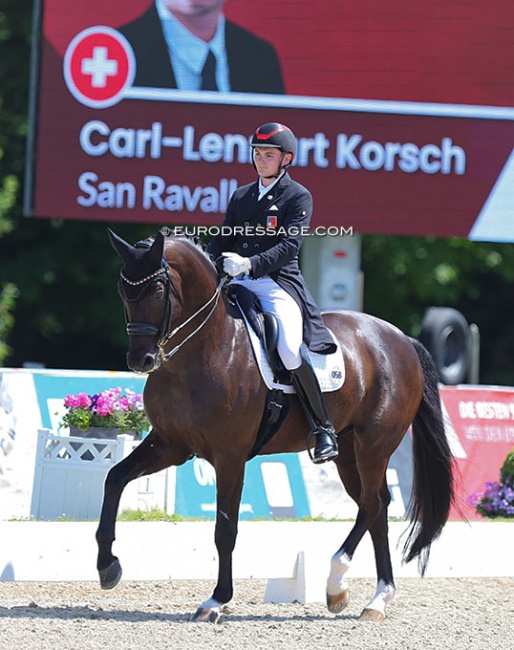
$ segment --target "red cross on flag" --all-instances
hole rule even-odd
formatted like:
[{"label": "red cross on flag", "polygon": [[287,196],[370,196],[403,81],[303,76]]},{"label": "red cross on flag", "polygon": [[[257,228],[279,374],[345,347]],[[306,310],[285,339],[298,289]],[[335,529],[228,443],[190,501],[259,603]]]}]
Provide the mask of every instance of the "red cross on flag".
[{"label": "red cross on flag", "polygon": [[73,38],[68,47],[64,59],[64,75],[67,87],[73,96],[84,105],[96,108],[111,106],[121,100],[125,89],[131,86],[135,72],[135,59],[131,46],[122,34],[111,28],[103,26],[95,26],[83,30]]}]

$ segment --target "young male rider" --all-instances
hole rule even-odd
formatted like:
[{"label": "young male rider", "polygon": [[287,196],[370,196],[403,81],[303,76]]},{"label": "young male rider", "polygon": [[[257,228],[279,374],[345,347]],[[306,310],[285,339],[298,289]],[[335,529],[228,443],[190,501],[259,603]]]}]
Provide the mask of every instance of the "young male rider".
[{"label": "young male rider", "polygon": [[338,457],[338,446],[334,428],[330,420],[316,376],[308,361],[301,353],[302,340],[311,351],[327,354],[336,350],[336,344],[323,323],[320,312],[307,288],[299,267],[298,256],[312,213],[312,196],[307,189],[292,179],[286,169],[293,161],[297,148],[295,136],[287,126],[272,122],[258,127],[251,140],[253,163],[258,175],[257,181],[239,188],[232,195],[220,233],[209,243],[208,252],[215,258],[224,256],[223,269],[257,296],[264,311],[273,313],[277,317],[279,329],[277,351],[285,367],[291,372],[295,388],[316,439],[312,460],[316,463],[323,463]]}]

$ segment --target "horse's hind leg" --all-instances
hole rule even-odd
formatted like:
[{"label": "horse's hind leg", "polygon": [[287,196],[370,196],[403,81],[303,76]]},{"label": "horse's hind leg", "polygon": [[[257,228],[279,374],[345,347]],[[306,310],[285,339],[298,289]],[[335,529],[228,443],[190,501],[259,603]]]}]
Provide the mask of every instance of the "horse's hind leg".
[{"label": "horse's hind leg", "polygon": [[376,459],[371,465],[368,461],[365,471],[356,461],[353,451],[353,445],[348,444],[336,462],[340,476],[349,495],[355,500],[359,507],[355,525],[341,547],[332,557],[330,574],[327,584],[327,608],[333,613],[340,613],[346,606],[349,599],[349,588],[344,576],[350,566],[355,551],[365,533],[369,530],[372,535],[376,558],[379,586],[374,598],[364,610],[362,616],[363,620],[383,620],[385,601],[381,610],[382,616],[374,615],[375,610],[380,613],[381,594],[385,600],[392,589],[394,595],[394,589],[387,537],[387,508],[390,498],[385,481],[387,459],[380,460]]},{"label": "horse's hind leg", "polygon": [[176,446],[168,441],[163,441],[157,433],[152,432],[142,443],[138,445],[130,455],[110,469],[105,480],[103,501],[99,525],[96,534],[98,549],[97,568],[99,572],[100,584],[103,589],[110,589],[116,586],[121,578],[122,571],[118,558],[112,554],[112,545],[115,539],[115,522],[121,496],[124,489],[129,482],[141,476],[153,473],[172,465],[179,465],[186,461],[190,455],[184,448]]},{"label": "horse's hind leg", "polygon": [[363,620],[379,622],[383,621],[385,617],[385,608],[387,604],[393,600],[396,592],[394,581],[390,554],[388,532],[388,520],[387,511],[390,500],[390,495],[385,478],[384,480],[381,492],[382,505],[380,514],[370,527],[370,532],[373,544],[375,556],[377,572],[377,588],[374,596],[362,612],[360,619]]}]

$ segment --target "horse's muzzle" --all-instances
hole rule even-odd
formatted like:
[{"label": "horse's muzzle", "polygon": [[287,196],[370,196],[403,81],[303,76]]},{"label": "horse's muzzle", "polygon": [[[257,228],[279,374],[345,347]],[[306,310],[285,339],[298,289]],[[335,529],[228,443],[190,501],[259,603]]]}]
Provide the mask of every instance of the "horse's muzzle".
[{"label": "horse's muzzle", "polygon": [[161,357],[158,351],[152,352],[146,352],[142,354],[135,354],[129,351],[127,355],[127,366],[133,371],[137,373],[149,373],[158,369],[161,363]]}]

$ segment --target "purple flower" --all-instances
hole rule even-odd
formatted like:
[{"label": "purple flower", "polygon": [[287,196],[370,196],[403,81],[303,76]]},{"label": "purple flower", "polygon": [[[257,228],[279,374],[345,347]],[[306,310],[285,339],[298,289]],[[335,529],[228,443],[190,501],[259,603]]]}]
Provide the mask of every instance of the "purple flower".
[{"label": "purple flower", "polygon": [[467,497],[466,501],[471,507],[475,509],[480,502],[482,498],[483,495],[482,491],[476,491]]},{"label": "purple flower", "polygon": [[64,401],[67,411],[62,420],[62,425],[76,427],[82,430],[87,430],[91,427],[98,427],[119,428],[121,432],[131,431],[137,433],[149,428],[149,423],[144,410],[142,396],[130,390],[123,391],[121,387],[107,389],[91,396],[84,393],[79,393],[75,395],[67,395]]},{"label": "purple flower", "polygon": [[478,491],[469,496],[467,500],[478,512],[484,516],[493,517],[504,516],[509,517],[514,516],[514,489],[508,484],[502,484],[498,482],[487,482],[482,493]]},{"label": "purple flower", "polygon": [[502,492],[505,499],[511,502],[514,502],[514,489],[508,486],[509,485],[504,485],[502,489]]},{"label": "purple flower", "polygon": [[502,486],[497,482],[486,482],[485,486],[486,488],[484,492],[484,498],[494,498],[499,496]]}]

